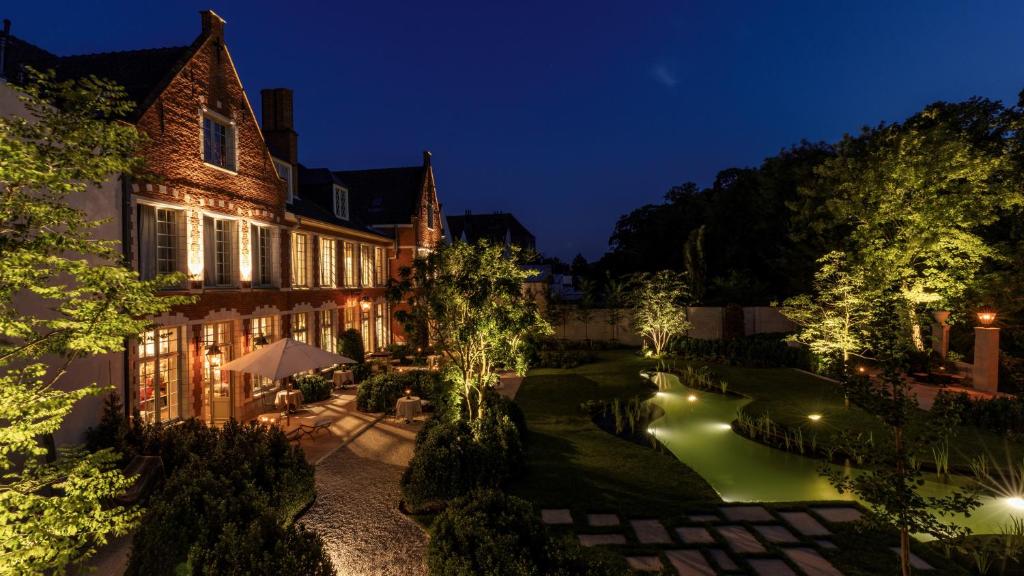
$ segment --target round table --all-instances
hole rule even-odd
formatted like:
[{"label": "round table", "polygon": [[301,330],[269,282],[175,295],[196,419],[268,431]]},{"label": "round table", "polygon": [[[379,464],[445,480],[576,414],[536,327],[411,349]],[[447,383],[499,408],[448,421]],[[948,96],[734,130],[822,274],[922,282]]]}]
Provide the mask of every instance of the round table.
[{"label": "round table", "polygon": [[295,410],[303,403],[303,396],[301,390],[295,389],[291,390],[281,390],[276,393],[275,398],[275,406],[280,409],[288,409]]},{"label": "round table", "polygon": [[354,372],[351,370],[336,370],[333,374],[333,385],[338,388],[355,384],[354,377]]},{"label": "round table", "polygon": [[395,408],[396,417],[404,418],[408,423],[414,418],[422,414],[422,405],[419,397],[415,396],[403,397],[396,402],[396,410]]}]

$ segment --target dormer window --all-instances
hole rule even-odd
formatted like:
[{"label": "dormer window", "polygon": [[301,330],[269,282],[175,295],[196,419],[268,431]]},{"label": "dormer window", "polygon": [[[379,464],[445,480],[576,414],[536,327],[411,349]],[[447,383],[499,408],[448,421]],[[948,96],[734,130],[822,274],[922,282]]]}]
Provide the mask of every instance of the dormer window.
[{"label": "dormer window", "polygon": [[288,163],[274,158],[273,161],[279,176],[286,184],[286,193],[287,203],[292,203],[294,199],[294,182],[292,166]]},{"label": "dormer window", "polygon": [[333,203],[334,213],[339,219],[349,220],[349,205],[348,190],[338,185],[334,185],[333,190]]},{"label": "dormer window", "polygon": [[236,172],[236,161],[235,146],[236,140],[234,123],[210,112],[205,112],[203,118],[203,159],[205,163]]}]

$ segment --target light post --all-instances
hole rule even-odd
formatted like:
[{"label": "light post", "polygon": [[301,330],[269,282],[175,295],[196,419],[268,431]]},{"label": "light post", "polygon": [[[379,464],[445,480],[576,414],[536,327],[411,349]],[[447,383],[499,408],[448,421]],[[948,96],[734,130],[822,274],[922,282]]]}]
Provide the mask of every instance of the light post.
[{"label": "light post", "polygon": [[980,325],[975,327],[975,340],[973,374],[973,381],[975,389],[986,392],[995,393],[998,389],[999,347],[999,328],[994,326],[997,316],[996,310],[989,306],[982,306],[977,312],[977,317]]}]

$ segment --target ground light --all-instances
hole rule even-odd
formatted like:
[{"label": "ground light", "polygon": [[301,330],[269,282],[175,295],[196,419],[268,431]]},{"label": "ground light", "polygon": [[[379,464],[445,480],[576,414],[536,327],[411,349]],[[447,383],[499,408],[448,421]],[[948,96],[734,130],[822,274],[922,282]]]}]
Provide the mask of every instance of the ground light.
[{"label": "ground light", "polygon": [[1011,506],[1018,509],[1024,509],[1024,498],[1020,497],[1011,497],[1007,499],[1007,503]]},{"label": "ground light", "polygon": [[816,422],[820,420],[821,420],[822,416],[821,414],[811,414],[809,415],[808,416],[808,420],[809,419]]},{"label": "ground light", "polygon": [[693,394],[689,394],[691,395],[688,395],[687,400],[690,402],[696,402],[698,398],[697,397],[697,396]]}]

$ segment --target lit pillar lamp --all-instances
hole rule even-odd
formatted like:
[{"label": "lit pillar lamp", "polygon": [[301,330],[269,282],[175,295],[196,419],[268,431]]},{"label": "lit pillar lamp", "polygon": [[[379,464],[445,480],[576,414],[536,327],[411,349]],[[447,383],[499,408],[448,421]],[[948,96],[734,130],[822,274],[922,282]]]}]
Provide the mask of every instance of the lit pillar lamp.
[{"label": "lit pillar lamp", "polygon": [[939,310],[931,312],[935,321],[932,331],[932,348],[938,354],[941,359],[945,360],[948,354],[948,350],[950,327],[946,322],[950,314],[950,311]]},{"label": "lit pillar lamp", "polygon": [[980,325],[975,328],[975,340],[973,374],[973,381],[975,389],[986,392],[995,393],[998,388],[999,344],[999,328],[994,325],[998,314],[992,307],[984,306],[977,311],[977,317]]}]

